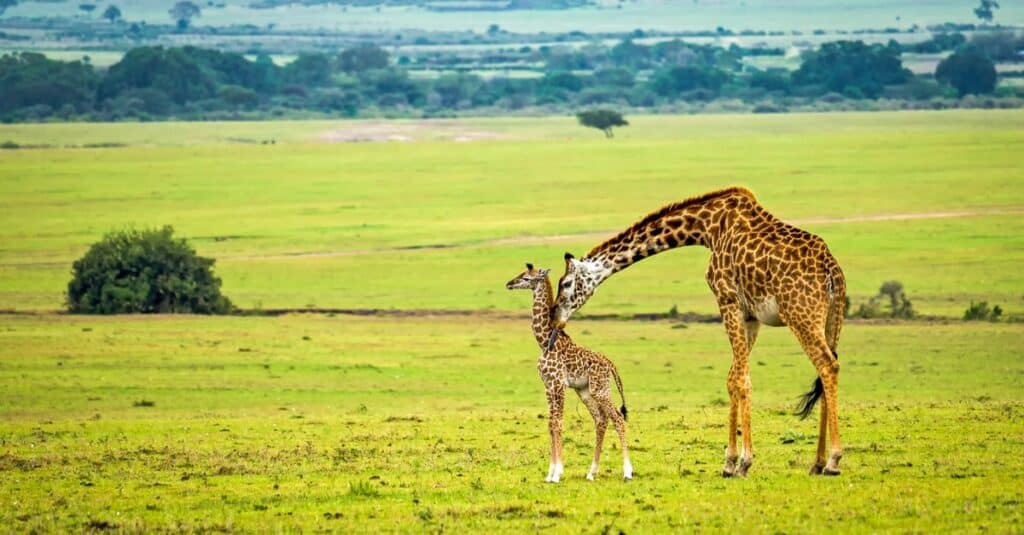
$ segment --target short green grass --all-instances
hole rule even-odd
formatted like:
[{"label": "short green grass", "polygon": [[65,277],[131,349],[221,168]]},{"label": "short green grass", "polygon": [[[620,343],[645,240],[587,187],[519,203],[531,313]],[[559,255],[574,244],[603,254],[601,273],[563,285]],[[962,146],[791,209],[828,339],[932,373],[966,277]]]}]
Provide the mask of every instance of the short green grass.
[{"label": "short green grass", "polygon": [[[1021,423],[1024,332],[1018,325],[848,324],[842,342],[841,421],[845,451],[841,478],[809,478],[817,423],[789,415],[795,398],[809,384],[813,370],[786,329],[765,329],[753,354],[755,466],[747,480],[722,480],[719,474],[725,440],[728,344],[719,324],[674,328],[667,322],[575,322],[570,331],[581,343],[606,352],[620,367],[631,417],[628,432],[637,479],[620,481],[621,455],[609,438],[598,481],[585,482],[594,431],[584,408],[571,396],[566,409],[566,475],[558,487],[545,484],[547,440],[543,390],[535,370],[536,348],[526,319],[370,318],[295,315],[275,318],[99,317],[5,316],[0,334],[0,444],[0,523],[14,531],[72,531],[105,526],[126,531],[293,530],[390,531],[599,532],[607,526],[625,531],[870,532],[1018,531],[1023,519],[1015,459],[1024,443]],[[525,309],[529,296],[520,292],[517,300]]]},{"label": "short green grass", "polygon": [[[516,305],[501,289],[509,268],[527,261],[556,268],[565,249],[580,255],[604,238],[665,203],[736,183],[751,187],[770,211],[824,237],[845,269],[855,301],[867,299],[885,280],[901,280],[920,313],[958,317],[973,299],[995,302],[1011,313],[1022,312],[1024,280],[1017,266],[1024,260],[1024,190],[1021,186],[1024,112],[1018,110],[763,116],[637,116],[612,142],[566,118],[403,122],[337,122],[1,125],[0,138],[23,144],[80,145],[90,142],[130,143],[122,148],[0,151],[0,308],[53,310],[61,306],[71,262],[110,229],[171,224],[203,254],[216,258],[226,292],[242,307],[424,308],[509,309]],[[702,278],[707,251],[686,249],[658,256],[609,281],[585,311],[623,313],[680,310],[716,311]],[[405,131],[421,143],[324,143],[325,132],[383,130]],[[242,138],[277,138],[276,145],[231,144]],[[500,136],[463,144],[450,139],[476,133]]]}]

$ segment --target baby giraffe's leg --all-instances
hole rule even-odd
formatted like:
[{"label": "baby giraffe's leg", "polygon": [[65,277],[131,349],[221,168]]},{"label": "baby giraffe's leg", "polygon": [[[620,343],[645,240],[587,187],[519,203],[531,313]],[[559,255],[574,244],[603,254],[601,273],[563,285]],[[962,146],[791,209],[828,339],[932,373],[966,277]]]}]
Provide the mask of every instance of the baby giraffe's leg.
[{"label": "baby giraffe's leg", "polygon": [[592,464],[586,476],[588,480],[594,480],[598,471],[599,462],[603,447],[604,437],[607,426],[607,420],[604,415],[600,405],[590,392],[590,388],[594,388],[591,381],[589,388],[576,391],[579,395],[591,414],[595,425],[596,440]]},{"label": "baby giraffe's leg", "polygon": [[564,386],[556,379],[545,378],[545,383],[549,406],[549,430],[551,442],[551,454],[548,474],[545,481],[555,483],[559,482],[562,471],[562,424],[564,401]]},{"label": "baby giraffe's leg", "polygon": [[607,418],[611,420],[619,437],[621,447],[623,455],[623,473],[624,479],[629,480],[633,478],[633,468],[628,453],[628,449],[626,436],[625,421],[621,413],[615,407],[611,399],[610,393],[607,393],[599,400],[602,411]]}]

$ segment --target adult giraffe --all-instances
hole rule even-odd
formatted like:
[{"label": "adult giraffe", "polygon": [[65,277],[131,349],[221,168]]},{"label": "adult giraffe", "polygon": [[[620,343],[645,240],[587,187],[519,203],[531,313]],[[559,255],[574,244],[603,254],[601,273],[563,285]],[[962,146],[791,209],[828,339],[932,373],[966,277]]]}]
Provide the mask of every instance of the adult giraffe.
[{"label": "adult giraffe", "polygon": [[[565,274],[560,278],[557,298],[552,310],[553,320],[560,329],[608,277],[645,258],[676,247],[700,245],[712,250],[706,279],[717,300],[734,355],[727,382],[730,399],[728,439],[722,476],[745,476],[753,460],[750,409],[751,386],[748,357],[761,324],[789,327],[819,373],[812,390],[803,397],[799,414],[806,418],[822,395],[818,448],[810,474],[838,475],[842,452],[838,426],[838,356],[836,349],[845,311],[845,280],[841,269],[822,239],[777,219],[760,205],[751,191],[741,187],[730,187],[664,206],[600,245],[579,260],[566,252]],[[737,412],[741,417],[743,447],[742,456],[736,450]],[[826,436],[831,435],[831,450],[826,463]]]}]

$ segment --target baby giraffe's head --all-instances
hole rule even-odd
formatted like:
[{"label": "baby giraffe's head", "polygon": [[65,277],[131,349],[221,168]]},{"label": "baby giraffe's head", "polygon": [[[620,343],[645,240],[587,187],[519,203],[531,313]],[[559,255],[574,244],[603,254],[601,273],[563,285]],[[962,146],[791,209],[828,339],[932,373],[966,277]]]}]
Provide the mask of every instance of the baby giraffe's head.
[{"label": "baby giraffe's head", "polygon": [[542,282],[546,280],[550,269],[535,269],[532,264],[528,263],[526,265],[527,269],[516,277],[506,283],[506,288],[510,290],[519,289],[534,289]]}]

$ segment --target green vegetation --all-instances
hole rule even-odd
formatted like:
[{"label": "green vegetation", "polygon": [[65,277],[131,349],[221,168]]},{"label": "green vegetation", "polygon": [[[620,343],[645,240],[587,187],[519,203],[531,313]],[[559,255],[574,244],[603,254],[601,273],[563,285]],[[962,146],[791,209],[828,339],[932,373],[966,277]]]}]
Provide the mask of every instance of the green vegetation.
[{"label": "green vegetation", "polygon": [[[458,58],[433,56],[393,58],[380,46],[365,44],[350,46],[339,53],[303,52],[285,66],[278,66],[268,54],[258,51],[253,61],[238,53],[194,47],[135,47],[106,71],[96,71],[90,63],[54,61],[34,52],[0,56],[0,120],[11,122],[41,120],[54,117],[79,120],[263,118],[308,115],[343,117],[448,117],[456,115],[547,111],[568,112],[599,105],[668,112],[686,104],[702,111],[786,111],[793,108],[859,106],[863,108],[894,107],[940,108],[961,106],[1014,107],[1020,104],[1023,89],[1009,85],[983,103],[960,102],[956,96],[993,94],[998,77],[991,57],[1016,56],[1017,35],[995,32],[964,45],[961,34],[938,34],[928,41],[907,47],[896,42],[869,45],[857,39],[828,42],[804,54],[796,71],[752,68],[747,58],[783,54],[782,49],[727,47],[670,40],[645,45],[628,38],[610,46],[596,41],[580,48],[543,46],[492,52],[490,61],[501,63],[531,62],[537,77],[483,76],[459,68]],[[957,46],[957,52],[941,62],[934,76],[916,76],[902,65],[901,55],[905,50],[942,51]],[[437,76],[421,76],[427,69]]]},{"label": "green vegetation", "polygon": [[577,119],[582,126],[598,129],[604,133],[607,138],[611,138],[614,136],[613,131],[614,127],[628,126],[628,121],[624,119],[621,114],[613,110],[603,109],[593,109],[584,111],[577,114]]},{"label": "green vegetation", "polygon": [[[575,321],[570,332],[585,344],[607,353],[619,366],[630,405],[630,443],[637,476],[629,484],[619,480],[614,440],[609,440],[598,481],[584,481],[594,436],[587,411],[571,397],[566,408],[566,475],[559,486],[545,485],[547,439],[543,393],[535,368],[537,350],[526,319],[456,318],[364,318],[348,316],[296,315],[275,318],[175,317],[121,318],[41,316],[6,316],[0,335],[0,431],[4,440],[0,477],[6,492],[0,521],[15,531],[75,531],[101,526],[128,531],[401,531],[576,532],[610,528],[633,532],[685,530],[831,532],[840,520],[844,531],[996,531],[1022,523],[1024,492],[1015,481],[1014,458],[1024,444],[1020,430],[1023,332],[1018,324],[847,325],[843,337],[842,429],[845,448],[841,478],[809,478],[818,422],[792,417],[793,403],[814,372],[786,329],[762,329],[752,361],[755,462],[748,480],[724,480],[719,476],[728,410],[722,403],[729,348],[720,325],[694,325],[678,330],[663,322]],[[843,496],[823,507],[822,492]],[[525,313],[529,300],[519,293],[515,304]]]},{"label": "green vegetation", "polygon": [[77,313],[120,314],[129,313],[228,313],[231,309],[231,302],[220,294],[220,279],[212,274],[214,260],[197,256],[194,250],[182,239],[173,239],[173,229],[169,226],[159,230],[125,231],[110,233],[91,247],[87,253],[72,265],[73,276],[67,291],[69,312]]},{"label": "green vegetation", "polygon": [[[613,144],[581,129],[573,117],[410,121],[1,125],[0,138],[13,145],[0,158],[0,310],[0,391],[0,523],[14,531],[172,531],[565,532],[823,532],[835,530],[873,532],[1001,531],[1024,522],[1014,460],[1022,445],[1024,324],[1007,321],[960,322],[969,302],[1001,303],[1001,321],[1022,315],[1024,245],[1021,110],[904,113],[668,116],[634,115]],[[880,292],[898,308],[909,293],[917,319],[849,320],[841,337],[843,476],[833,479],[809,478],[818,424],[790,414],[814,371],[786,328],[763,328],[752,356],[755,463],[747,480],[721,480],[729,345],[720,324],[680,323],[688,311],[716,312],[703,278],[707,251],[690,249],[657,255],[607,283],[568,328],[572,336],[616,361],[629,401],[634,481],[620,482],[614,446],[609,440],[598,481],[585,482],[594,432],[585,409],[571,401],[566,412],[566,473],[562,485],[545,485],[546,412],[527,315],[528,297],[502,287],[526,260],[551,268],[566,250],[581,252],[663,203],[734,183],[748,185],[772,212],[824,237],[843,266],[855,304]],[[73,261],[108,230],[171,223],[202,256],[214,258],[226,291],[250,316],[91,316],[58,314]],[[621,321],[613,317],[674,309],[668,321]],[[382,310],[282,315],[274,308],[311,308]],[[329,143],[407,135],[409,143]]]},{"label": "green vegetation", "polygon": [[[62,307],[71,264],[110,229],[170,224],[204,257],[215,258],[224,293],[241,308],[280,308],[519,309],[520,303],[501,289],[508,267],[527,261],[550,268],[567,250],[579,254],[666,202],[733,184],[748,185],[773,213],[825,238],[845,269],[854,307],[877,294],[882,281],[901,280],[918,314],[959,319],[972,300],[1000,303],[1008,316],[1024,313],[1020,265],[1024,260],[1024,192],[1019,189],[1022,111],[954,111],[909,113],[684,116],[632,116],[613,144],[579,127],[575,118],[516,119],[506,118],[445,121],[0,125],[0,138],[22,146],[54,145],[47,148],[2,151],[0,194],[0,309],[53,310]],[[607,283],[582,313],[627,315],[669,310],[675,303],[681,312],[718,312],[704,281],[706,250],[688,249],[655,256]],[[335,143],[331,141],[409,139],[409,143]]]}]

